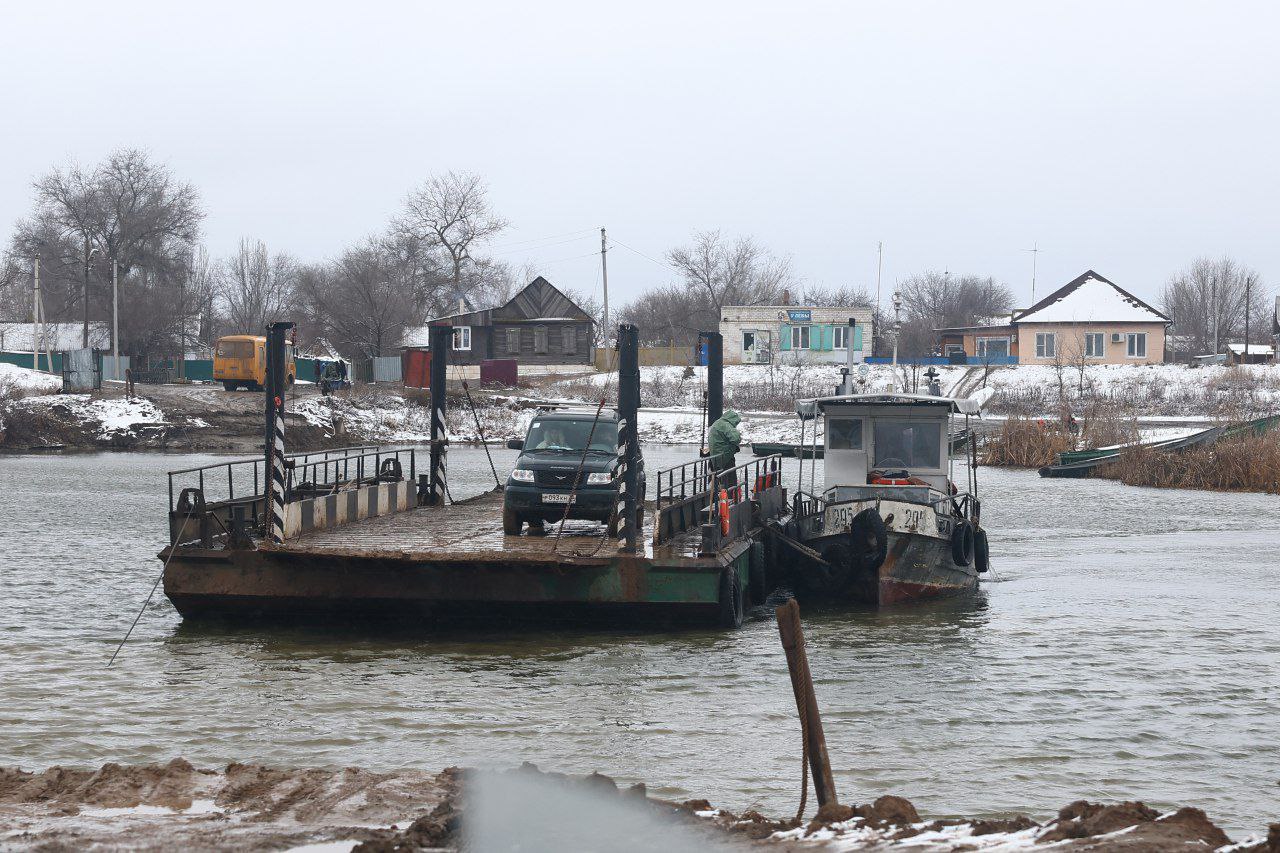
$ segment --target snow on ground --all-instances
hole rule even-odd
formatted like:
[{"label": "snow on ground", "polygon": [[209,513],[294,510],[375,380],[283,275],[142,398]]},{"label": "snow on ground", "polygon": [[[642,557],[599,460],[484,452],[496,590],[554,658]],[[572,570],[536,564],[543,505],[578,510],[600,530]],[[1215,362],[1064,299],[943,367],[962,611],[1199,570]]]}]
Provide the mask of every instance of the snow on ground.
[{"label": "snow on ground", "polygon": [[93,399],[87,394],[71,394],[67,395],[45,396],[30,400],[28,404],[48,407],[59,406],[68,410],[70,417],[82,424],[96,424],[99,439],[107,440],[118,434],[129,431],[136,426],[165,424],[166,420],[163,411],[150,401],[142,398]]},{"label": "snow on ground", "polygon": [[0,399],[10,396],[29,396],[58,393],[62,387],[62,379],[58,376],[6,363],[0,363]]}]

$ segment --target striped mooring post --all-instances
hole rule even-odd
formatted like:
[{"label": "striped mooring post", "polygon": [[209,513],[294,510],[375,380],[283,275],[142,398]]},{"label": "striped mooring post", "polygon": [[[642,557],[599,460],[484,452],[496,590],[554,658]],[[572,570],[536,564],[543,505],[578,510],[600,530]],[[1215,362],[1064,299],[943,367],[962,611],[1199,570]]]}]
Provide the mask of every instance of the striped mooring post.
[{"label": "striped mooring post", "polygon": [[267,537],[272,544],[283,544],[285,536],[285,507],[287,496],[284,433],[284,402],[285,398],[286,332],[295,327],[293,322],[275,322],[267,325],[267,331],[264,436],[265,464],[269,475],[266,479],[267,492],[264,510]]},{"label": "striped mooring post", "polygon": [[447,370],[449,353],[452,345],[453,330],[449,324],[434,324],[429,327],[430,375],[430,404],[431,408],[428,487],[428,504],[437,506],[444,505],[447,494],[447,446],[448,442],[445,422]]},{"label": "striped mooring post", "polygon": [[643,466],[639,451],[637,416],[641,400],[639,360],[638,329],[634,324],[619,324],[617,343],[619,353],[618,404],[620,425],[619,436],[619,449],[623,459],[621,483],[622,519],[621,531],[625,549],[633,553],[637,550],[639,531],[636,524],[643,496],[639,493]]}]

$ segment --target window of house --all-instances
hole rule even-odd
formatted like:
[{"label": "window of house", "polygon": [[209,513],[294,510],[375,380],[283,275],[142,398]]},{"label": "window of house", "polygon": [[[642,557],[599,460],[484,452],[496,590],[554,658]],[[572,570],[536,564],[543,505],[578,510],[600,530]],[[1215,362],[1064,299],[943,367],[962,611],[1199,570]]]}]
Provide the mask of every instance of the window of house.
[{"label": "window of house", "polygon": [[791,346],[793,350],[806,349],[811,349],[811,326],[791,326]]},{"label": "window of house", "polygon": [[1056,337],[1055,333],[1036,333],[1036,358],[1054,358],[1056,355]]},{"label": "window of house", "polygon": [[576,328],[569,326],[565,326],[562,333],[563,339],[563,352],[566,354],[574,354],[576,351]]},{"label": "window of house", "polygon": [[834,450],[862,450],[862,420],[857,418],[829,418],[826,427],[828,442],[828,448]]},{"label": "window of house", "polygon": [[520,329],[512,327],[506,329],[506,349],[509,354],[518,354],[520,349]]},{"label": "window of house", "polygon": [[1127,355],[1131,358],[1145,358],[1147,354],[1147,333],[1127,333]]},{"label": "window of house", "polygon": [[471,350],[471,326],[459,326],[453,328],[452,350]]},{"label": "window of house", "polygon": [[548,350],[548,334],[546,326],[539,326],[534,329],[534,351],[538,354],[545,354]]},{"label": "window of house", "polygon": [[1007,358],[1009,354],[1009,337],[978,337],[975,342],[976,356],[980,358]]},{"label": "window of house", "polygon": [[833,348],[837,350],[848,350],[848,339],[849,326],[835,326],[833,329]]},{"label": "window of house", "polygon": [[1103,358],[1105,355],[1105,333],[1085,333],[1085,358]]}]

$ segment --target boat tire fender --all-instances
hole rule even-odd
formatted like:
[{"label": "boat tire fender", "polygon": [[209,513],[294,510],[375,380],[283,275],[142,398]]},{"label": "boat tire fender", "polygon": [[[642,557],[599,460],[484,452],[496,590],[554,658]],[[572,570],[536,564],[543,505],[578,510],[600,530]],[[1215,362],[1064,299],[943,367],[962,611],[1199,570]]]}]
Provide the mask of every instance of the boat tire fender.
[{"label": "boat tire fender", "polygon": [[975,538],[973,525],[968,520],[961,520],[956,523],[951,539],[953,561],[959,566],[969,566],[973,561],[975,550]]},{"label": "boat tire fender", "polygon": [[875,508],[869,507],[856,514],[850,524],[850,534],[855,554],[860,558],[862,571],[876,572],[886,559],[888,548],[886,523]]},{"label": "boat tire fender", "polygon": [[738,575],[738,571],[732,564],[724,568],[721,573],[719,587],[719,614],[718,621],[721,628],[738,628],[743,624],[746,606],[745,601],[745,590]]},{"label": "boat tire fender", "polygon": [[987,534],[980,526],[974,533],[974,561],[976,571],[981,574],[986,573],[989,569],[989,546]]}]

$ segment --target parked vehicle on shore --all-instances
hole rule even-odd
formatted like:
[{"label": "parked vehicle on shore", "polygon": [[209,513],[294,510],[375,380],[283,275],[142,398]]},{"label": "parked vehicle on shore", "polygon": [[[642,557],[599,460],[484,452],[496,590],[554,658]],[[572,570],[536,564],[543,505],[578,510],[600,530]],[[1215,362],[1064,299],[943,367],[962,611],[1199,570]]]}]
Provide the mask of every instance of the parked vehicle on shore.
[{"label": "parked vehicle on shore", "polygon": [[[257,391],[262,390],[266,382],[266,338],[262,336],[240,335],[230,335],[219,338],[214,348],[213,381],[221,382],[227,391],[234,391],[241,387]],[[296,380],[296,366],[292,348],[286,347],[287,357],[285,382],[286,388],[292,387]]]}]

